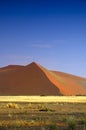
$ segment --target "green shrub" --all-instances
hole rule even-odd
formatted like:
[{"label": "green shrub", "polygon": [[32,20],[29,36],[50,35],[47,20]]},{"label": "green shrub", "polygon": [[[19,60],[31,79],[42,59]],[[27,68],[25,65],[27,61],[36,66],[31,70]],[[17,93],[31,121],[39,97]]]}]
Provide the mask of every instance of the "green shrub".
[{"label": "green shrub", "polygon": [[53,124],[49,125],[49,130],[59,130],[58,126],[56,124]]},{"label": "green shrub", "polygon": [[69,117],[67,120],[67,123],[69,130],[75,130],[76,128],[76,122],[74,118],[73,117]]},{"label": "green shrub", "polygon": [[81,122],[84,126],[83,130],[86,129],[86,118],[83,118],[81,121]]}]

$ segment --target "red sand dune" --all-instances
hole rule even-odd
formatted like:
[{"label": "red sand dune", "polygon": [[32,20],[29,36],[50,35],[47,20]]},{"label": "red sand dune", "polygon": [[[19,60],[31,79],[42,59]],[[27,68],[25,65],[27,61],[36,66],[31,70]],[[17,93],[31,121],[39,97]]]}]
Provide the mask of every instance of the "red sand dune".
[{"label": "red sand dune", "polygon": [[86,95],[86,78],[83,78],[75,76],[61,72],[51,71],[48,70],[42,66],[34,62],[26,66],[12,65],[10,65],[6,67],[0,68],[0,95]]}]

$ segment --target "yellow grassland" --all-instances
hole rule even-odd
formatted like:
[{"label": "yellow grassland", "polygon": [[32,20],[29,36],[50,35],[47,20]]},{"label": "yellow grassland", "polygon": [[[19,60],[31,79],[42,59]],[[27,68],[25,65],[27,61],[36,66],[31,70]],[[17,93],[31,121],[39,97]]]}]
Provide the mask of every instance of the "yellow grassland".
[{"label": "yellow grassland", "polygon": [[77,103],[86,103],[86,96],[0,96],[0,102],[62,102]]}]

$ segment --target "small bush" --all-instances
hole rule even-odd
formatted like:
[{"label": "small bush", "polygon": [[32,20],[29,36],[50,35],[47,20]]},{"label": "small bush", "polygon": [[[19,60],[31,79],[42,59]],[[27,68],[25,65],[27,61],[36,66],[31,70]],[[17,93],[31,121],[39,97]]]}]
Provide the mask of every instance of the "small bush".
[{"label": "small bush", "polygon": [[83,118],[81,121],[81,122],[84,126],[83,130],[86,129],[86,118]]},{"label": "small bush", "polygon": [[41,111],[47,111],[45,112],[49,111],[49,109],[45,107],[38,110]]},{"label": "small bush", "polygon": [[48,108],[42,104],[39,104],[38,106],[38,110],[41,111],[48,111]]},{"label": "small bush", "polygon": [[43,94],[42,94],[39,96],[47,96]]},{"label": "small bush", "polygon": [[72,117],[71,117],[67,119],[67,122],[69,130],[75,130],[76,128],[76,122],[74,118]]},{"label": "small bush", "polygon": [[7,106],[9,108],[18,109],[19,107],[17,104],[13,103],[8,103]]},{"label": "small bush", "polygon": [[45,111],[45,112],[50,111],[53,112],[51,111],[56,111],[49,108],[42,104],[39,104],[38,106],[38,110],[41,111]]},{"label": "small bush", "polygon": [[59,130],[58,126],[56,124],[53,124],[49,125],[49,130]]}]

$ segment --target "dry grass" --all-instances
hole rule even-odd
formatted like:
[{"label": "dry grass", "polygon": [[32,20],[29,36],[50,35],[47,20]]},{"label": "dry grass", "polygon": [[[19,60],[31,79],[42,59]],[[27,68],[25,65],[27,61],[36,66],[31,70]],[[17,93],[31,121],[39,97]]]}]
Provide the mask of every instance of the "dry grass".
[{"label": "dry grass", "polygon": [[19,108],[18,104],[12,103],[8,103],[7,106],[9,108],[18,109]]},{"label": "dry grass", "polygon": [[[69,128],[73,128],[78,127],[75,129],[79,130],[83,130],[82,129],[86,128],[86,103],[78,103],[72,102],[74,103],[67,102],[69,103],[61,102],[39,102],[41,103],[34,101],[36,102],[30,102],[31,100],[27,102],[18,102],[20,99],[19,100],[17,96],[17,102],[13,102],[13,98],[12,100],[11,98],[12,102],[5,100],[7,102],[1,102],[0,105],[0,130],[2,129],[5,130],[14,130],[16,129],[23,130],[27,128],[33,128],[33,130],[35,130],[37,128],[41,129],[42,127],[47,130],[51,128],[55,128],[55,124],[59,127],[57,128],[61,128],[61,130],[64,130]],[[44,99],[46,96],[41,97]],[[49,99],[51,97],[50,95]],[[40,96],[39,98],[41,98]],[[30,97],[31,99],[31,96]]]},{"label": "dry grass", "polygon": [[86,103],[86,96],[0,96],[0,102],[62,102],[77,103]]}]

